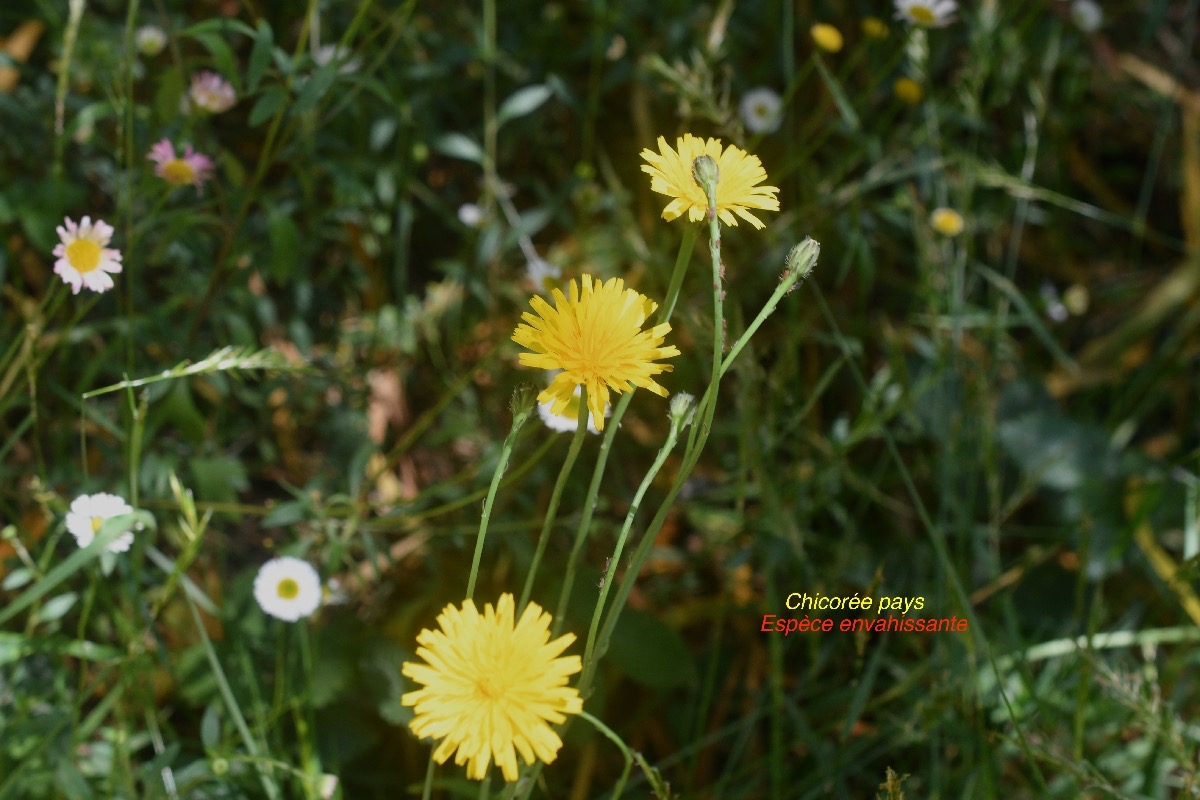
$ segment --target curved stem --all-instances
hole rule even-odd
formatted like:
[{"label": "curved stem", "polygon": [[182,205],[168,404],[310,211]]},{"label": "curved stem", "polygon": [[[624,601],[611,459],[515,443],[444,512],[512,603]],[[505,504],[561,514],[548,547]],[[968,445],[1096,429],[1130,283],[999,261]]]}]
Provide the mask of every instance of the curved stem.
[{"label": "curved stem", "polygon": [[631,771],[634,757],[627,745],[623,741],[614,731],[597,718],[585,711],[580,711],[579,716],[590,724],[598,731],[615,744],[622,753],[625,760],[625,766],[611,794],[611,798],[620,798]]}]

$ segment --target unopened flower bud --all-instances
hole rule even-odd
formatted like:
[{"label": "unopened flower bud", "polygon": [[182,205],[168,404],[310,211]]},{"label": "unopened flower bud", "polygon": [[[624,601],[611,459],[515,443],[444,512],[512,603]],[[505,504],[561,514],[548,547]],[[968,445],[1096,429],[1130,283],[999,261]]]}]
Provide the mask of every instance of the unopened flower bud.
[{"label": "unopened flower bud", "polygon": [[711,189],[715,193],[715,187],[719,179],[719,170],[716,161],[708,155],[701,155],[693,161],[692,172],[695,181],[708,195]]},{"label": "unopened flower bud", "polygon": [[513,429],[519,428],[535,412],[537,392],[533,387],[523,383],[514,392],[510,404],[510,409],[513,415]]},{"label": "unopened flower bud", "polygon": [[672,397],[669,404],[669,415],[673,427],[681,430],[691,423],[695,410],[695,396],[685,392],[679,392]]},{"label": "unopened flower bud", "polygon": [[785,263],[784,279],[791,278],[801,280],[807,277],[817,263],[820,251],[820,243],[807,236],[802,242],[796,245],[790,250]]}]

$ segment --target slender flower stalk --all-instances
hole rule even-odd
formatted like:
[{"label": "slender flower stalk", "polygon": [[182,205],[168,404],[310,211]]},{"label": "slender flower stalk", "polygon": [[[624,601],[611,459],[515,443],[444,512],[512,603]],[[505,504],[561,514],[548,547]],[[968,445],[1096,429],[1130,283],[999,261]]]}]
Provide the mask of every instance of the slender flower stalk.
[{"label": "slender flower stalk", "polygon": [[664,464],[668,456],[675,446],[680,432],[690,419],[690,395],[678,395],[688,400],[686,409],[681,413],[676,413],[673,403],[670,427],[665,441],[652,465],[644,477],[632,501],[617,539],[607,567],[593,612],[584,653],[584,669],[580,681],[580,686],[584,691],[589,685],[597,663],[604,653],[595,647],[598,628],[607,598],[611,590],[627,539],[646,492]]},{"label": "slender flower stalk", "polygon": [[556,520],[559,504],[568,479],[579,453],[588,428],[587,421],[589,414],[586,398],[581,395],[579,405],[576,429],[551,494],[550,501],[544,516],[543,524],[518,605],[518,611],[523,611],[530,597],[532,589],[549,537],[550,532]]},{"label": "slender flower stalk", "polygon": [[465,597],[469,600],[473,597],[492,508],[499,485],[510,459],[518,435],[521,428],[534,412],[533,391],[527,387],[521,387],[514,396],[512,405],[513,421],[510,431],[503,444],[500,457],[492,478],[484,505]]}]

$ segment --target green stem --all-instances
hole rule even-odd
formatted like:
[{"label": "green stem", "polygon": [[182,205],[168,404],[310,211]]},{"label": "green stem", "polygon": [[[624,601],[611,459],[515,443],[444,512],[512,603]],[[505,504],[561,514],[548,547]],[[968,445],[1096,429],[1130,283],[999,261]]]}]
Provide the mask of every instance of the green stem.
[{"label": "green stem", "polygon": [[665,462],[667,457],[677,442],[680,425],[673,419],[666,439],[650,469],[643,479],[633,499],[618,538],[601,584],[600,593],[593,612],[584,654],[584,667],[579,686],[581,693],[589,687],[598,660],[604,655],[604,651],[595,648],[596,637],[600,619],[618,567],[623,550],[643,497]]},{"label": "green stem", "polygon": [[471,599],[475,588],[490,516],[499,485],[511,456],[519,431],[527,417],[520,414],[514,414],[512,427],[503,444],[499,461],[493,475],[482,513],[466,594],[466,599]]},{"label": "green stem", "polygon": [[574,464],[576,460],[588,428],[588,408],[585,388],[581,387],[581,391],[576,431],[572,439],[565,459],[562,465],[551,496],[535,551],[516,612],[519,618],[529,599],[536,575],[548,541],[550,531],[554,524],[561,497]]},{"label": "green stem", "polygon": [[632,752],[619,736],[610,728],[597,718],[585,711],[580,711],[578,716],[591,724],[598,731],[615,744],[624,757],[625,763],[623,770],[610,796],[614,798],[620,798],[631,771],[634,758]]},{"label": "green stem", "polygon": [[581,518],[567,563],[565,575],[553,621],[552,633],[556,638],[561,631],[565,616],[567,603],[569,599],[581,553],[589,530],[608,456],[620,422],[633,396],[633,391],[623,395],[617,405],[611,418],[605,423],[606,429],[598,454],[592,478],[585,501]]}]

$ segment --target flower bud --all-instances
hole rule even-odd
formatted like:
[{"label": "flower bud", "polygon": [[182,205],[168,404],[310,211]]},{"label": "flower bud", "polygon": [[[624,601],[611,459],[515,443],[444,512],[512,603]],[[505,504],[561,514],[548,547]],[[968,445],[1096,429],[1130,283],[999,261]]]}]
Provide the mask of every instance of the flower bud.
[{"label": "flower bud", "polygon": [[537,392],[531,385],[521,384],[514,392],[510,404],[510,409],[513,415],[513,430],[519,428],[535,412]]},{"label": "flower bud", "polygon": [[693,161],[692,172],[695,182],[708,194],[715,193],[715,187],[719,179],[719,171],[716,161],[708,155],[701,155]]},{"label": "flower bud", "polygon": [[819,257],[820,249],[820,243],[807,236],[802,242],[794,246],[790,251],[785,262],[784,279],[791,278],[798,280],[806,278],[815,266]]},{"label": "flower bud", "polygon": [[674,428],[681,430],[691,423],[695,410],[695,396],[685,392],[679,392],[672,397],[669,404],[669,417]]}]

